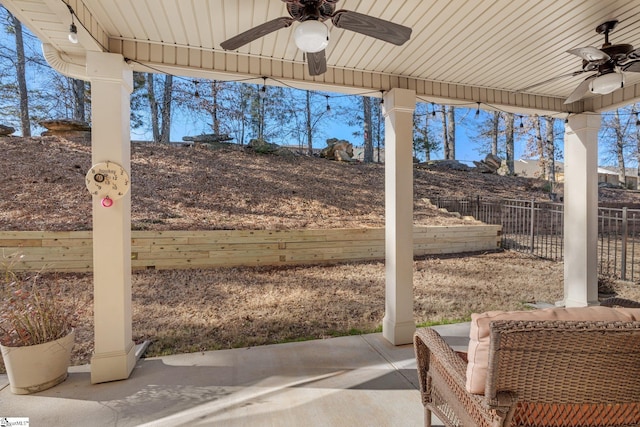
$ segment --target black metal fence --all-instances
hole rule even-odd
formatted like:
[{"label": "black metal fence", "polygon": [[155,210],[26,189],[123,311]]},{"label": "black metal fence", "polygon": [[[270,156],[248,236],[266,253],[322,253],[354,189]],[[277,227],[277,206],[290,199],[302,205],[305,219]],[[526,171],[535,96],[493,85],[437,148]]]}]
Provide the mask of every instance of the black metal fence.
[{"label": "black metal fence", "polygon": [[[500,224],[502,228],[501,244],[503,248],[526,252],[539,257],[559,261],[563,259],[563,205],[558,203],[509,199],[491,200],[478,197],[468,198],[439,198],[431,201],[438,207],[470,216],[489,224]],[[599,207],[598,238],[598,274],[605,274],[629,281],[640,281],[640,209]]]}]

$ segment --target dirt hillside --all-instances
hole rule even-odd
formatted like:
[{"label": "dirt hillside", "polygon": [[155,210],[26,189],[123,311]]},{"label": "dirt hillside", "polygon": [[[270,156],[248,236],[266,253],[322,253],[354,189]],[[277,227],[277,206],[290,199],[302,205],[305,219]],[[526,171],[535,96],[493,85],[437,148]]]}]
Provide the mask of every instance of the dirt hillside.
[{"label": "dirt hillside", "polygon": [[[258,154],[248,148],[232,147],[217,149],[137,143],[132,145],[132,228],[137,229],[176,230],[326,228],[371,227],[384,225],[384,165],[355,163],[350,164],[303,156],[282,156]],[[84,185],[84,177],[91,164],[90,143],[51,137],[28,138],[0,138],[0,230],[87,230],[91,228],[90,196]],[[442,196],[474,196],[550,200],[543,181],[535,179],[503,176],[451,170],[426,170],[415,168],[414,173],[414,217],[417,224],[448,224],[462,221],[455,216],[437,211],[427,200]],[[640,202],[639,193],[602,189],[600,200]]]}]

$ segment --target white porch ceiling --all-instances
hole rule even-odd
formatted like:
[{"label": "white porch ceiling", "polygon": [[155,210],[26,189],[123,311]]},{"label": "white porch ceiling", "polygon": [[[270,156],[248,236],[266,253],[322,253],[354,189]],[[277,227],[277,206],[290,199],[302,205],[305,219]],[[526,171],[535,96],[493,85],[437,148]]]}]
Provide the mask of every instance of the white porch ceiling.
[{"label": "white porch ceiling", "polygon": [[287,14],[285,2],[277,0],[68,0],[77,15],[80,44],[74,45],[66,40],[71,17],[64,0],[0,0],[16,16],[45,43],[51,44],[65,60],[82,64],[86,50],[102,50],[123,54],[137,71],[152,71],[141,64],[180,75],[227,79],[256,78],[256,84],[265,76],[299,87],[355,93],[374,92],[398,87],[414,89],[422,100],[472,105],[477,102],[517,112],[570,112],[597,111],[640,100],[640,73],[626,73],[626,87],[608,95],[591,97],[565,106],[563,101],[587,75],[558,79],[525,92],[520,89],[581,69],[581,59],[566,52],[570,48],[602,45],[604,38],[594,28],[606,20],[617,19],[621,22],[610,35],[611,43],[630,43],[640,48],[640,2],[636,0],[398,0],[391,1],[340,0],[336,7],[371,15],[410,27],[414,30],[409,42],[399,47],[330,25],[330,43],[327,52],[328,72],[314,78],[307,73],[302,54],[295,46],[292,36],[296,23],[242,47],[236,52],[227,52],[220,48],[221,42],[254,26]]}]

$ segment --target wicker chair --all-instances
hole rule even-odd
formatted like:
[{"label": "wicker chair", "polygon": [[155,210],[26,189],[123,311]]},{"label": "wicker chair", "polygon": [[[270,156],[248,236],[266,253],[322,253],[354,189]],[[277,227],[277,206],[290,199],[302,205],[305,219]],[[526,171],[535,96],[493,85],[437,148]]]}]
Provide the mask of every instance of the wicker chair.
[{"label": "wicker chair", "polygon": [[471,394],[465,390],[466,362],[448,346],[437,332],[429,328],[420,329],[415,333],[414,340],[422,400],[425,407],[425,426],[431,427],[431,411],[448,426],[526,426],[530,427],[547,426],[640,426],[640,322],[515,321],[511,320],[491,321],[489,359],[485,395]]}]

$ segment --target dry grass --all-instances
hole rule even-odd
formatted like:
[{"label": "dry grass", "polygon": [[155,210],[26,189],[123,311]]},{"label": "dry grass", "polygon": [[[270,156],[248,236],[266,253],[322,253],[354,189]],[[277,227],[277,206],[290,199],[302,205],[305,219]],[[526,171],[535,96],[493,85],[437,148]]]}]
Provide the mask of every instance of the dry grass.
[{"label": "dry grass", "polygon": [[[258,345],[288,341],[374,331],[379,329],[385,309],[385,271],[382,261],[324,266],[229,268],[207,270],[145,271],[135,272],[132,278],[133,300],[133,332],[135,341],[152,340],[148,355],[158,355]],[[471,313],[494,309],[522,309],[527,301],[555,301],[562,296],[562,265],[512,252],[496,252],[456,257],[430,257],[414,261],[414,316],[416,323],[468,320]],[[88,363],[93,347],[93,321],[90,310],[86,310],[78,327],[73,363]],[[68,274],[57,277],[73,284],[74,294],[92,300],[92,276]]]}]

